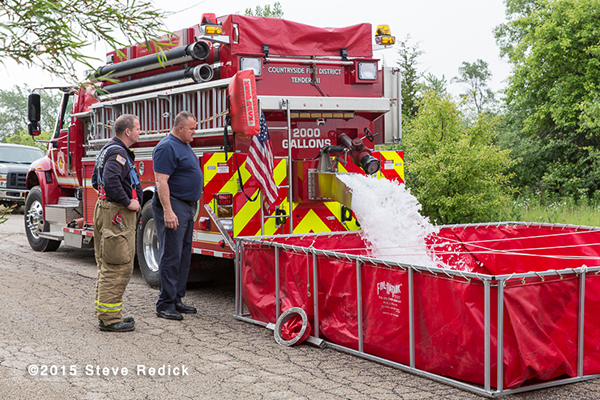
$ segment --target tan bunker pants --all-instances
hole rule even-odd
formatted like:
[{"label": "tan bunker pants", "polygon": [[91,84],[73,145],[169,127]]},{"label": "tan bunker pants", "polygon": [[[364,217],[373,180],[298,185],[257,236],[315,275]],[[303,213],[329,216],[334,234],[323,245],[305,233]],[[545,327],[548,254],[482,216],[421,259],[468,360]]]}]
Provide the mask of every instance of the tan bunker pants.
[{"label": "tan bunker pants", "polygon": [[[120,204],[98,199],[94,212],[94,246],[97,265],[97,280],[95,298],[95,316],[107,325],[122,321],[122,307],[123,295],[132,275],[135,250],[135,234],[137,218],[137,212],[132,211]],[[114,219],[120,212],[120,219],[120,223]]]}]

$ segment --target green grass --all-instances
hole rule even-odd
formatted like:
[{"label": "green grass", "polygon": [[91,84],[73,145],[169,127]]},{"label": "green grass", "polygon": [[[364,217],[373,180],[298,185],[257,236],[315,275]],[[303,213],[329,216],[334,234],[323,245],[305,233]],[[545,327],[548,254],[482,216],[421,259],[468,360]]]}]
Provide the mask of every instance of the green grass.
[{"label": "green grass", "polygon": [[502,220],[531,222],[552,223],[592,226],[600,226],[600,204],[590,200],[584,199],[576,201],[571,198],[566,198],[551,200],[547,200],[534,196],[525,196],[512,201],[501,213]]}]

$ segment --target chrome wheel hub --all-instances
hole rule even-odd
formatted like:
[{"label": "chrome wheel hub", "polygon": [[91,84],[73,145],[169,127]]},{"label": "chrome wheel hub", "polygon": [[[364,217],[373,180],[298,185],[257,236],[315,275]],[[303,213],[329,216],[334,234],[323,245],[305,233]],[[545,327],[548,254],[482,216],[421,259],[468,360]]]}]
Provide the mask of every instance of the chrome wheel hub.
[{"label": "chrome wheel hub", "polygon": [[32,203],[30,208],[27,212],[26,216],[27,228],[34,238],[39,239],[39,233],[44,231],[43,209],[42,204],[37,200]]},{"label": "chrome wheel hub", "polygon": [[143,233],[143,253],[148,269],[153,272],[157,272],[159,267],[158,265],[159,255],[159,247],[154,220],[150,218],[146,224]]}]

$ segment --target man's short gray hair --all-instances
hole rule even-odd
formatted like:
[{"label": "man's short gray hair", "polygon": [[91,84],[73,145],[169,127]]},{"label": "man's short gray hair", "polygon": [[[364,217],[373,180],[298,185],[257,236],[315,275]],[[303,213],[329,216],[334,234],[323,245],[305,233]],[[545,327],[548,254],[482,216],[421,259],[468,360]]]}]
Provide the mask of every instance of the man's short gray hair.
[{"label": "man's short gray hair", "polygon": [[175,118],[173,128],[176,129],[179,125],[183,125],[189,118],[194,119],[192,120],[197,121],[196,117],[191,113],[187,111],[180,111]]}]

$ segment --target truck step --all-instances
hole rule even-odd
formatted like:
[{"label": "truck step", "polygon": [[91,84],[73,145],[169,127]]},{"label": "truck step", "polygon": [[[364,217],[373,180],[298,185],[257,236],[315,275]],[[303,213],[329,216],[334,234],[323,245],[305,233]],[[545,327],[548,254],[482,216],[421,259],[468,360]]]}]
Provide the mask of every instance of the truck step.
[{"label": "truck step", "polygon": [[43,238],[53,240],[62,241],[64,237],[62,233],[56,232],[40,232],[38,235]]},{"label": "truck step", "polygon": [[71,220],[82,217],[82,208],[78,199],[74,197],[60,197],[57,204],[45,205],[45,218],[47,222],[61,226],[68,224]]},{"label": "truck step", "polygon": [[93,232],[86,229],[63,228],[64,242],[65,245],[77,248],[94,248],[93,239]]},{"label": "truck step", "polygon": [[66,207],[78,207],[80,203],[80,202],[77,198],[73,197],[59,197],[57,206]]}]

